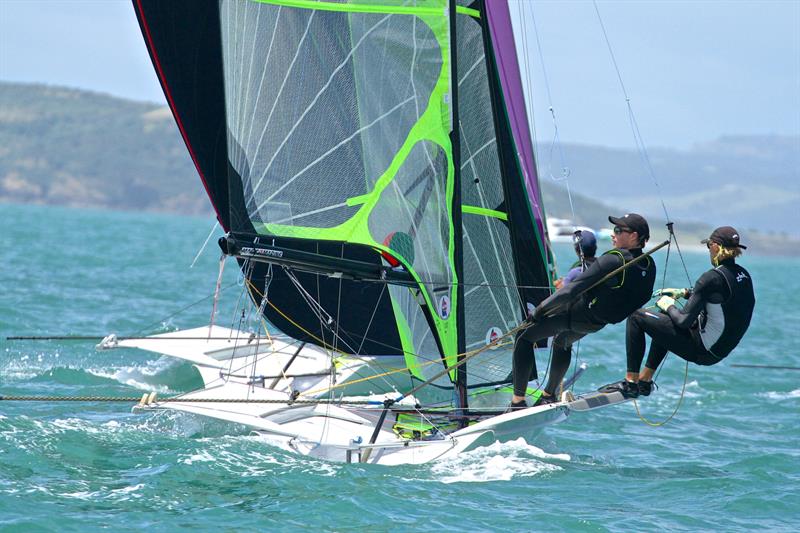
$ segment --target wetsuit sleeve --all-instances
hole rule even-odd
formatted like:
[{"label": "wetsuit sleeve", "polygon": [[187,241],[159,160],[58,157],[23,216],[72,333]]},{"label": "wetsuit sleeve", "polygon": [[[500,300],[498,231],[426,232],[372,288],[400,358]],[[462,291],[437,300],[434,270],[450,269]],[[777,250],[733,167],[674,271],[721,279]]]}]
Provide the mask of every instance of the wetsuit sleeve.
[{"label": "wetsuit sleeve", "polygon": [[564,286],[538,305],[533,315],[534,320],[546,316],[552,315],[559,311],[565,311],[581,292],[589,288],[605,276],[623,264],[622,258],[617,254],[607,254],[598,258],[584,271],[579,274],[569,283]]},{"label": "wetsuit sleeve", "polygon": [[582,272],[581,267],[576,267],[574,268],[573,268],[564,276],[563,281],[565,284],[570,282],[572,281]]},{"label": "wetsuit sleeve", "polygon": [[727,290],[724,280],[720,274],[713,270],[709,270],[702,275],[698,280],[692,290],[692,294],[687,303],[682,310],[673,305],[668,308],[667,313],[677,328],[687,329],[691,327],[697,319],[699,315],[705,308],[707,302],[719,303],[726,298],[725,294]]}]

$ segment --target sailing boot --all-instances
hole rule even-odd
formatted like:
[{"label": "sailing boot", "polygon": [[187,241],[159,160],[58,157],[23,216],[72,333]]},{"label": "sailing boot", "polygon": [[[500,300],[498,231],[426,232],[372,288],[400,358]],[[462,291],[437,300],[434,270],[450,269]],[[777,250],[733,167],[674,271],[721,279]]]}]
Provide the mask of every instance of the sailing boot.
[{"label": "sailing boot", "polygon": [[528,406],[525,400],[524,399],[518,402],[511,402],[504,412],[504,414],[527,408]]},{"label": "sailing boot", "polygon": [[618,392],[622,393],[623,397],[630,399],[636,398],[640,395],[638,383],[629,381],[623,379],[617,382],[611,383],[599,388],[598,392],[609,393]]},{"label": "sailing boot", "polygon": [[658,388],[654,381],[649,381],[639,380],[638,383],[639,396],[649,396],[651,393],[654,387]]},{"label": "sailing boot", "polygon": [[548,396],[544,396],[542,393],[533,405],[534,407],[556,403],[558,403],[558,398],[554,395]]}]

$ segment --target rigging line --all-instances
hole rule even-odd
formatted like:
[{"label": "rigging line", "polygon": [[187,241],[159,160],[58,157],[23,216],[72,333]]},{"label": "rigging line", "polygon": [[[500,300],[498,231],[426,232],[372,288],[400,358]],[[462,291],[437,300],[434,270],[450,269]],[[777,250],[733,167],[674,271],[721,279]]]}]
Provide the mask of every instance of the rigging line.
[{"label": "rigging line", "polygon": [[[213,297],[213,293],[206,296],[179,309],[175,312],[165,317],[134,332],[134,336],[140,334],[144,331],[163,324],[164,322],[189,309]],[[238,284],[238,282],[235,282],[220,288],[220,293]]]},{"label": "rigging line", "polygon": [[[293,320],[270,301],[266,301],[270,306],[285,319],[311,338],[322,344],[323,348],[330,349],[328,344]],[[416,366],[422,367],[438,363],[441,364],[441,356],[437,356],[431,357],[411,352],[405,352],[423,361]],[[404,368],[396,369],[380,374],[359,380],[349,382],[344,386],[391,374],[409,371],[409,366]],[[341,355],[361,360],[369,365],[376,362],[370,361],[361,356],[339,352]],[[252,282],[248,280],[248,286],[260,296],[260,291]],[[491,346],[502,345],[499,341],[509,335],[507,334],[495,340]],[[463,354],[458,354],[456,356],[467,355],[476,351],[468,351]],[[384,365],[374,364],[379,368],[386,368]],[[307,392],[303,394],[317,393],[317,391]],[[332,388],[338,388],[337,385]]]},{"label": "rigging line", "polygon": [[626,88],[604,24],[598,7],[597,0],[592,0],[593,4],[615,71],[622,91],[626,101],[630,124],[635,142],[638,150],[645,163],[645,166],[649,173],[656,187],[665,216],[668,222],[671,220],[665,204],[660,186],[655,174],[643,139],[640,132],[636,118],[631,105],[631,101]]},{"label": "rigging line", "polygon": [[216,230],[219,225],[218,219],[214,224],[212,228],[200,249],[197,253],[189,268],[193,268],[201,255],[205,249],[211,237]]},{"label": "rigging line", "polygon": [[680,249],[678,242],[677,237],[672,230],[670,225],[671,240],[674,240],[677,252],[682,264],[685,273],[688,281],[691,286],[692,283],[691,277],[690,275],[685,261]]},{"label": "rigging line", "polygon": [[379,304],[382,300],[386,290],[386,285],[383,285],[379,296],[376,301],[376,303],[369,321],[364,331],[361,342],[358,349],[358,353],[360,354],[364,344],[367,339],[367,335],[370,329],[376,314],[379,306]]},{"label": "rigging line", "polygon": [[[335,331],[331,327],[331,322],[336,323],[338,328],[338,321],[334,320],[310,294],[305,289],[290,270],[284,269],[288,278],[291,280],[313,312],[320,319],[320,332],[329,331],[333,334],[333,344],[331,345],[323,339],[320,339],[290,319],[284,314],[271,302],[267,301],[269,305],[306,334],[320,342],[324,349],[340,354],[358,358],[359,356],[354,353],[351,355],[340,350],[337,346],[337,341],[340,341],[349,352],[354,352],[353,347]],[[384,365],[376,364],[372,365],[369,361],[363,360],[367,365],[376,367],[381,370],[385,369]],[[392,385],[388,381],[384,380],[389,387],[393,389]],[[327,355],[333,359],[333,352]],[[327,319],[322,316],[323,312]]]},{"label": "rigging line", "polygon": [[[242,301],[247,290],[246,284],[242,283],[242,288],[240,292],[238,297],[237,302],[234,308],[234,313],[230,323],[233,330],[233,324],[235,320],[236,312],[242,305]],[[242,266],[242,273],[243,279],[249,279],[255,267],[255,263],[250,261],[249,259],[246,259]],[[238,278],[237,283],[238,285]]]},{"label": "rigging line", "polygon": [[[535,18],[535,11],[531,5],[531,19],[533,26],[539,58],[545,84],[548,102],[548,109],[551,115],[553,126],[553,137],[549,151],[548,168],[548,172],[553,181],[564,181],[571,212],[573,225],[573,231],[577,231],[576,217],[569,179],[570,172],[569,168],[566,164],[566,157],[564,152],[563,145],[560,140],[560,135],[553,102],[551,89],[546,67],[543,50]],[[557,179],[552,172],[553,151],[558,148],[561,167],[561,176]]]},{"label": "rigging line", "polygon": [[[320,322],[320,332],[329,331],[332,335],[332,344],[328,343],[323,340],[323,344],[326,350],[332,351],[338,353],[346,353],[337,347],[338,341],[344,345],[344,347],[352,352],[354,348],[338,333],[338,329],[333,328],[339,323],[330,315],[325,310],[310,294],[303,299]],[[298,279],[296,282],[296,288],[301,289],[303,285],[297,285],[300,283]]]},{"label": "rigging line", "polygon": [[688,374],[689,362],[686,361],[684,380],[680,396],[678,401],[673,411],[665,420],[657,422],[653,422],[644,417],[640,412],[637,400],[634,397],[633,402],[637,415],[646,425],[653,427],[659,427],[664,425],[670,421],[677,413],[681,405],[684,398],[688,379]]},{"label": "rigging line", "polygon": [[[551,289],[551,286],[524,285],[518,284],[484,283],[459,282],[437,281],[414,280],[418,285],[431,286],[438,288],[450,287],[459,285],[476,288],[485,287],[503,288],[528,289]],[[359,282],[365,283],[388,284],[393,284],[394,282],[390,280],[374,279],[360,279]]]},{"label": "rigging line", "polygon": [[431,384],[434,381],[463,365],[469,360],[486,350],[491,348],[496,345],[502,340],[528,327],[524,322],[498,338],[494,341],[481,348],[474,350],[471,352],[468,351],[463,354],[458,354],[458,361],[452,365],[446,367],[429,379],[418,385],[409,391],[403,394],[398,398],[394,402],[398,402],[405,398],[411,396],[424,387]]},{"label": "rigging line", "polygon": [[[529,46],[528,39],[527,18],[525,12],[526,2],[520,2],[518,5],[523,34],[523,59],[525,66],[525,84],[527,88],[527,93],[530,99],[531,105],[526,106],[528,113],[526,113],[529,122],[532,126],[534,131],[534,138],[531,145],[535,155],[535,171],[538,175],[542,175],[539,168],[541,159],[539,156],[539,149],[536,143],[536,130],[535,111],[533,103],[532,71],[530,59],[528,53]],[[545,219],[545,214],[542,206],[533,197],[535,208],[543,222]],[[548,239],[543,239],[543,245],[554,255],[552,245]],[[548,234],[546,224],[542,223],[544,235]],[[534,26],[537,37],[538,43],[538,32]],[[552,291],[552,287],[548,287],[548,290]],[[547,83],[549,93],[549,83]]]}]

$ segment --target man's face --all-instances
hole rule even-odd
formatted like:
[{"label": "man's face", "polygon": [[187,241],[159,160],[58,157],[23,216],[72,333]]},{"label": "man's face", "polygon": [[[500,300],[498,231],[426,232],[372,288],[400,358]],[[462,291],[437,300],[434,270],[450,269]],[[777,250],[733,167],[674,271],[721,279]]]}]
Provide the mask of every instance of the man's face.
[{"label": "man's face", "polygon": [[638,248],[639,246],[639,236],[637,232],[621,226],[615,226],[612,236],[612,242],[615,248],[625,249]]},{"label": "man's face", "polygon": [[719,252],[719,245],[714,242],[710,241],[707,243],[707,247],[709,251],[709,255],[713,266],[714,263],[714,259]]}]

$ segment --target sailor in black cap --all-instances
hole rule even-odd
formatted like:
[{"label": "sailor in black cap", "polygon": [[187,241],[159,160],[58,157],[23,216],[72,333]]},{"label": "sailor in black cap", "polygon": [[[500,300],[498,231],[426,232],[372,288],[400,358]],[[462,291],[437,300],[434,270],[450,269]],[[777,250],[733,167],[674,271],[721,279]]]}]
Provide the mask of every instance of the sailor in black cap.
[{"label": "sailor in black cap", "polygon": [[[714,229],[709,238],[700,242],[707,245],[713,268],[702,275],[692,289],[662,289],[656,305],[662,312],[656,313],[641,309],[632,314],[627,322],[626,342],[627,362],[626,379],[599,389],[606,392],[618,390],[628,397],[646,396],[651,393],[653,374],[669,351],[684,359],[699,365],[713,365],[725,358],[740,342],[749,326],[755,302],[752,280],[749,272],[735,262],[746,247],[740,243],[739,233],[729,225]],[[650,348],[644,371],[639,372],[645,351],[645,333],[651,337]],[[680,310],[675,304],[675,299],[688,298],[686,305]]]},{"label": "sailor in black cap", "polygon": [[553,352],[548,381],[535,405],[554,403],[558,389],[570,364],[572,344],[587,334],[600,330],[607,324],[620,322],[651,299],[656,273],[655,265],[649,257],[630,266],[611,278],[593,287],[606,276],[642,254],[642,248],[650,236],[647,221],[640,215],[631,213],[621,217],[608,217],[614,227],[613,241],[615,248],[603,254],[584,271],[537,306],[530,318],[532,323],[516,340],[513,358],[513,397],[510,409],[524,408],[528,381],[535,375],[534,343],[553,336]]}]

